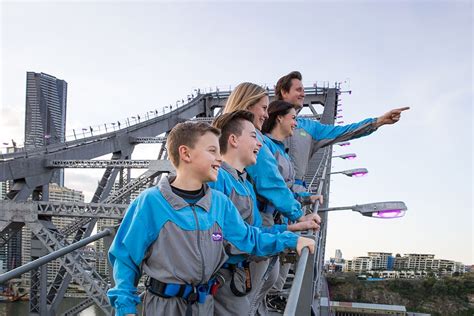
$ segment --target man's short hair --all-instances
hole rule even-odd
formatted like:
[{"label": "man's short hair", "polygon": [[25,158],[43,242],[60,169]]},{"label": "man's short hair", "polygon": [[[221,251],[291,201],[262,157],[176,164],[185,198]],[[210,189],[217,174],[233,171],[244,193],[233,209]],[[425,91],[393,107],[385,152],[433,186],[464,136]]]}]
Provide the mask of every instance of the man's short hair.
[{"label": "man's short hair", "polygon": [[244,121],[248,121],[253,124],[254,116],[252,112],[241,110],[237,111],[223,114],[216,118],[213,123],[212,126],[221,130],[221,135],[219,139],[220,149],[221,154],[225,154],[227,152],[228,138],[233,134],[237,136],[241,136],[244,128],[242,122]]},{"label": "man's short hair", "polygon": [[288,74],[280,78],[277,83],[275,89],[275,95],[277,100],[283,100],[282,91],[287,92],[289,92],[292,83],[292,79],[297,79],[301,81],[302,80],[302,76],[300,72],[298,71],[293,71]]},{"label": "man's short hair", "polygon": [[174,166],[178,168],[180,159],[179,154],[179,147],[183,145],[187,146],[190,148],[194,148],[195,145],[200,137],[207,133],[212,133],[218,137],[220,136],[220,131],[207,123],[203,122],[184,122],[176,125],[170,132],[167,138],[166,146],[168,153],[169,158]]}]

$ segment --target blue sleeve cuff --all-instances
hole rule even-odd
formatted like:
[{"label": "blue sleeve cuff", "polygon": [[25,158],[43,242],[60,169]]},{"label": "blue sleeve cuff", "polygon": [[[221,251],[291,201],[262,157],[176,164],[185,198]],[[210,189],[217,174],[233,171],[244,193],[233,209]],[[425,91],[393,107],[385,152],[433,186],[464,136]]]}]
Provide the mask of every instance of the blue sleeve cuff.
[{"label": "blue sleeve cuff", "polygon": [[124,316],[128,314],[132,314],[137,315],[137,311],[136,306],[122,306],[117,308],[116,309],[116,316]]},{"label": "blue sleeve cuff", "polygon": [[287,244],[287,247],[292,249],[296,249],[297,245],[297,243],[299,236],[297,234],[290,232],[287,233],[291,233],[290,239]]},{"label": "blue sleeve cuff", "polygon": [[286,224],[277,224],[275,225],[274,226],[276,231],[278,231],[280,233],[284,232],[288,230],[288,225]]},{"label": "blue sleeve cuff", "polygon": [[302,209],[297,210],[299,211],[293,213],[291,217],[287,217],[289,220],[294,221],[298,220],[299,218],[303,216],[303,212]]}]

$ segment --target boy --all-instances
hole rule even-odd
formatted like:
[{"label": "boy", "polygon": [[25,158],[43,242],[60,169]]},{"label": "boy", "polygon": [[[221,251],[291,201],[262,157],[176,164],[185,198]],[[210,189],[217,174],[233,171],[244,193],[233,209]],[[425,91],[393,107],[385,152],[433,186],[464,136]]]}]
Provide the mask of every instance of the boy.
[{"label": "boy", "polygon": [[108,296],[118,315],[136,314],[136,305],[141,302],[136,292],[136,286],[142,271],[149,276],[143,307],[145,314],[150,315],[212,315],[214,311],[213,297],[216,287],[215,274],[227,259],[224,240],[242,253],[248,253],[261,256],[279,252],[287,248],[296,248],[298,252],[307,245],[314,252],[314,241],[304,238],[297,238],[293,234],[286,232],[276,235],[264,234],[257,228],[249,226],[244,223],[231,201],[221,193],[209,188],[205,183],[216,180],[221,161],[218,138],[219,131],[205,123],[195,123],[187,122],[176,125],[168,136],[167,148],[170,159],[176,170],[176,177],[163,177],[157,187],[145,190],[129,207],[109,251],[109,258],[113,267],[115,287],[108,291]]},{"label": "boy", "polygon": [[[263,232],[279,233],[289,230],[291,231],[313,229],[319,228],[318,224],[313,220],[290,225],[274,225],[270,227],[261,227],[262,219],[257,207],[253,186],[248,179],[245,168],[256,163],[257,155],[261,145],[257,138],[256,128],[253,124],[254,116],[251,112],[241,110],[220,115],[214,122],[213,126],[221,130],[221,135],[219,143],[223,161],[218,173],[217,181],[208,184],[213,188],[222,192],[228,196],[237,208],[244,220],[249,224],[261,228]],[[250,308],[250,298],[255,296],[253,283],[257,283],[261,281],[255,274],[255,265],[263,265],[265,270],[269,260],[254,262],[250,262],[242,255],[231,256],[219,272],[225,280],[224,285],[215,296],[215,315],[248,315]],[[262,287],[258,303],[263,303],[263,298],[266,292],[274,282],[274,278],[270,278]]]}]

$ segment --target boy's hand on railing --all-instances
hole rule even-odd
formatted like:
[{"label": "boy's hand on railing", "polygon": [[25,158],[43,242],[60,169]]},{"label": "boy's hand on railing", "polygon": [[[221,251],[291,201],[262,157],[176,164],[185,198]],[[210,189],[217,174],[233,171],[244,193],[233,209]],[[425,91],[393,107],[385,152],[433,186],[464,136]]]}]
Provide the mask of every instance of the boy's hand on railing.
[{"label": "boy's hand on railing", "polygon": [[310,229],[314,231],[318,230],[320,227],[320,225],[314,221],[310,220],[308,221],[300,222],[292,224],[290,224],[287,226],[287,230],[290,231],[294,232],[299,231],[303,231],[310,230]]},{"label": "boy's hand on railing", "polygon": [[297,243],[296,250],[299,256],[300,255],[301,255],[302,250],[304,247],[308,247],[311,254],[313,254],[315,250],[315,241],[312,239],[303,237],[299,237]]}]

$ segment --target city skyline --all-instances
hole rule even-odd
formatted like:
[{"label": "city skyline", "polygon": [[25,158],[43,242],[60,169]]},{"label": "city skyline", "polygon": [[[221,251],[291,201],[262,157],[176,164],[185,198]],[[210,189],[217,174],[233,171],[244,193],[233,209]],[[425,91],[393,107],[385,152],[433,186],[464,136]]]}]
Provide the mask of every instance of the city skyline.
[{"label": "city skyline", "polygon": [[[389,200],[404,200],[409,208],[405,217],[391,221],[368,218],[349,212],[333,212],[329,216],[326,257],[333,256],[335,248],[344,249],[344,257],[374,249],[406,249],[407,253],[425,252],[469,264],[474,263],[472,251],[472,4],[468,1],[440,2],[429,3],[388,2],[383,4],[342,2],[332,3],[323,2],[290,4],[191,4],[142,3],[134,5],[126,3],[61,3],[2,3],[1,92],[1,142],[20,141],[24,126],[25,72],[30,71],[49,73],[68,80],[68,129],[108,123],[173,104],[197,88],[234,86],[243,80],[273,86],[279,77],[293,70],[301,70],[305,86],[311,86],[316,81],[343,82],[343,88],[352,90],[352,95],[342,94],[343,120],[348,123],[380,115],[392,108],[407,105],[411,106],[397,125],[382,128],[369,137],[353,141],[349,147],[334,146],[337,155],[354,151],[359,157],[354,161],[333,160],[333,171],[362,167],[369,168],[369,176],[354,179],[339,175],[332,176],[330,206],[350,205]],[[67,170],[66,186],[83,191],[88,201],[100,175],[100,171]],[[131,158],[156,160],[157,148],[152,145],[139,145]],[[37,49],[34,54],[21,48],[26,41]],[[46,17],[39,26],[33,22],[38,15]],[[299,23],[283,25],[290,17]],[[65,26],[48,33],[57,23]]]},{"label": "city skyline", "polygon": [[[448,260],[452,260],[452,258],[446,258],[439,256],[435,253],[421,252],[415,253],[401,252],[385,251],[387,250],[382,251],[378,250],[370,250],[365,252],[367,253],[365,254],[374,253],[388,253],[393,255],[394,256],[398,255],[403,256],[411,254],[429,255],[433,255],[436,259]],[[357,255],[349,258],[349,257],[344,256],[344,252],[343,250],[339,248],[335,250],[341,250],[342,254],[342,259],[346,260],[349,259],[359,257],[363,257],[366,255]],[[465,265],[468,266],[472,265],[472,263],[459,261],[460,262]],[[328,258],[335,258],[334,253]]]}]

